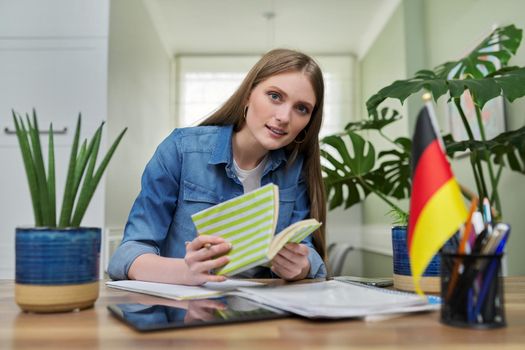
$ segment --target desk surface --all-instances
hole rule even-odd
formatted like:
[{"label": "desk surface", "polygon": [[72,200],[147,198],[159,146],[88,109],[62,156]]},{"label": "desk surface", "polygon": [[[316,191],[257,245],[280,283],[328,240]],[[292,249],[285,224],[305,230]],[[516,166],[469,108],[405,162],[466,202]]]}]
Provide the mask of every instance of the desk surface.
[{"label": "desk surface", "polygon": [[469,330],[444,326],[439,321],[439,312],[409,315],[381,321],[367,322],[356,320],[332,321],[310,321],[296,318],[248,323],[156,332],[143,334],[134,331],[110,315],[106,308],[109,303],[136,302],[149,297],[148,301],[165,300],[107,288],[101,283],[100,297],[93,308],[79,312],[56,314],[30,314],[21,312],[14,301],[14,281],[0,281],[0,349],[128,349],[240,349],[245,350],[268,349],[334,349],[367,347],[384,348],[401,348],[427,349],[432,348],[521,349],[525,348],[525,277],[510,277],[505,279],[505,293],[507,328],[493,330]]}]

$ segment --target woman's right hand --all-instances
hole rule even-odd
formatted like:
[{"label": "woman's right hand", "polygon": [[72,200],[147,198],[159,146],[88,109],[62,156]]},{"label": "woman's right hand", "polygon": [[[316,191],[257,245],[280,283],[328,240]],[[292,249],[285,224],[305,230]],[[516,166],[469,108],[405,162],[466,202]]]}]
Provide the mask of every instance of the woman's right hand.
[{"label": "woman's right hand", "polygon": [[209,271],[226,265],[229,261],[229,257],[224,255],[231,249],[231,244],[227,242],[221,237],[202,235],[204,236],[197,236],[193,241],[186,243],[186,253],[184,260],[187,266],[187,273],[186,278],[187,284],[194,285],[200,285],[210,281],[213,282],[223,282],[227,277],[209,274]]}]

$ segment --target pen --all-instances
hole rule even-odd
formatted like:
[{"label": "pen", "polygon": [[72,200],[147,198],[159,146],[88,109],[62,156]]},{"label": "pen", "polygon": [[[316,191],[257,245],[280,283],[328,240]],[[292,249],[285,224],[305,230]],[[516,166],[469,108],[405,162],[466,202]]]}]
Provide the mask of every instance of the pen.
[{"label": "pen", "polygon": [[467,300],[467,319],[468,323],[473,323],[475,320],[475,316],[473,306],[473,289],[471,288],[468,289]]},{"label": "pen", "polygon": [[[495,283],[498,283],[493,281],[497,276],[497,270],[499,263],[498,258],[494,257],[491,262],[487,270],[483,283],[479,296],[479,299],[476,306],[475,313],[477,317],[481,317],[481,310],[488,293],[489,295],[485,308],[485,312],[483,316],[489,320],[493,318],[493,313],[491,299],[495,297],[494,293]],[[494,253],[496,256],[502,254],[506,243],[510,234],[510,228],[507,224],[506,227],[500,227],[504,225],[498,224],[497,229],[506,230],[502,233],[502,237]]]},{"label": "pen", "polygon": [[469,211],[465,225],[463,235],[459,249],[459,254],[464,254],[465,252],[465,248],[466,244],[469,240],[471,234],[472,224],[472,218],[476,209],[478,205],[478,199],[476,196],[471,202],[470,210]]},{"label": "pen", "polygon": [[492,223],[491,206],[489,201],[487,197],[486,196],[483,200],[483,214],[484,220],[488,230],[487,229],[489,235],[492,234]]},{"label": "pen", "polygon": [[472,250],[473,253],[480,253],[482,248],[484,244],[484,242],[488,233],[488,229],[486,228],[476,237]]}]

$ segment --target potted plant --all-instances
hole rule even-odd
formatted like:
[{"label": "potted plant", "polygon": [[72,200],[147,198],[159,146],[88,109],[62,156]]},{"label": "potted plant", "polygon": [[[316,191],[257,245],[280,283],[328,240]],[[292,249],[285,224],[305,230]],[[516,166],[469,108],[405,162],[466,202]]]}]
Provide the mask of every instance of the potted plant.
[{"label": "potted plant", "polygon": [[[322,146],[321,153],[323,160],[324,183],[327,191],[330,210],[343,205],[345,209],[362,201],[372,194],[384,201],[390,208],[389,214],[392,218],[393,225],[392,230],[393,266],[394,286],[398,289],[413,290],[406,240],[407,232],[408,212],[396,202],[410,197],[411,183],[410,159],[412,140],[403,136],[391,140],[382,129],[402,118],[396,109],[383,108],[380,113],[371,116],[366,120],[348,123],[345,127],[344,132],[328,136],[322,139]],[[422,277],[421,286],[427,292],[439,292],[439,277],[440,257],[436,255]],[[374,132],[391,147],[377,153],[373,142],[365,139],[364,133],[369,135]]]},{"label": "potted plant", "polygon": [[[380,103],[389,98],[396,98],[402,103],[409,97],[423,90],[430,92],[435,101],[448,93],[449,97],[448,103],[452,103],[458,111],[469,138],[465,141],[456,141],[449,135],[444,136],[447,155],[452,158],[456,152],[468,151],[479,199],[486,197],[496,205],[493,209],[496,220],[501,220],[503,212],[499,198],[498,187],[503,166],[525,174],[525,127],[503,133],[490,140],[486,139],[481,115],[484,105],[492,98],[502,96],[510,102],[525,95],[525,68],[508,66],[509,59],[516,53],[522,38],[522,31],[514,26],[498,27],[473,50],[460,60],[447,62],[431,70],[420,70],[412,78],[396,81],[385,87],[368,99],[366,104],[369,115],[368,119],[347,125],[343,134],[327,136],[322,141],[326,148],[321,153],[326,164],[323,168],[330,209],[343,205],[347,208],[365,199],[369,194],[374,193],[387,203],[401,223],[406,224],[407,213],[393,201],[410,197],[410,163],[411,140],[407,138],[389,139],[381,129],[400,119],[399,113],[386,108],[380,108]],[[470,94],[474,103],[481,139],[475,139],[461,104],[461,96],[466,91]],[[360,136],[358,132],[374,130],[390,142],[393,148],[380,152],[376,158],[374,145]],[[476,194],[461,185],[463,194],[469,199]],[[347,136],[351,142],[344,143]],[[498,70],[496,62],[501,66]],[[352,150],[353,158],[348,149]]]},{"label": "potted plant", "polygon": [[104,122],[97,129],[90,141],[86,140],[80,145],[81,116],[79,114],[72,146],[60,215],[56,214],[55,176],[54,136],[52,123],[49,128],[48,154],[46,170],[41,144],[36,112],[33,108],[32,118],[27,115],[25,120],[13,110],[13,118],[30,191],[35,222],[35,227],[16,227],[16,276],[15,295],[17,304],[25,311],[42,312],[56,312],[87,308],[93,305],[98,296],[99,286],[99,264],[101,229],[97,228],[80,226],[83,217],[104,172],[127,128],[120,133],[100,163],[96,165]]}]

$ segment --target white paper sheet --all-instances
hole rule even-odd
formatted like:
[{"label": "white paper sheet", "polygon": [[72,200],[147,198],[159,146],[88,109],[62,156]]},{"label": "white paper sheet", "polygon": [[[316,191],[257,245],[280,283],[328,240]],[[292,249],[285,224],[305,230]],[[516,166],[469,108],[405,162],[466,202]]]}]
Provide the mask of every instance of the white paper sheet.
[{"label": "white paper sheet", "polygon": [[426,298],[414,294],[404,293],[357,284],[345,283],[333,280],[324,282],[289,285],[276,287],[250,288],[239,288],[235,294],[243,296],[257,302],[272,306],[290,312],[311,318],[328,318],[361,317],[393,313],[399,313],[432,310],[436,310],[438,306],[429,304]]},{"label": "white paper sheet", "polygon": [[236,279],[228,279],[223,282],[209,282],[201,286],[191,286],[171,284],[148,282],[131,280],[111,281],[106,282],[107,287],[162,297],[177,300],[197,299],[218,297],[224,294],[225,292],[234,290],[241,287],[251,287],[264,285],[263,283]]}]

